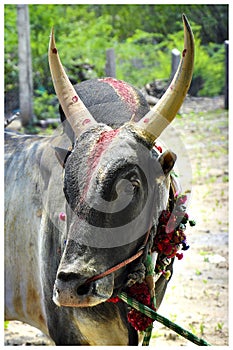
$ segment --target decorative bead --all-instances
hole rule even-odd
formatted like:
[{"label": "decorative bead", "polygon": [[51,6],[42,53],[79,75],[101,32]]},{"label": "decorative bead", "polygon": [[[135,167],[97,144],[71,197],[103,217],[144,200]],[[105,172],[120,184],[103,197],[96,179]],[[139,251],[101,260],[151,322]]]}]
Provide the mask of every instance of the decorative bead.
[{"label": "decorative bead", "polygon": [[183,253],[177,253],[176,256],[178,259],[179,260],[181,260],[183,257]]},{"label": "decorative bead", "polygon": [[169,279],[171,275],[171,273],[169,269],[168,271],[164,271],[162,272],[166,280],[170,280]]},{"label": "decorative bead", "polygon": [[161,153],[162,153],[162,147],[157,145],[155,145],[156,149]]},{"label": "decorative bead", "polygon": [[193,220],[189,220],[189,224],[191,227],[196,225],[196,222]]},{"label": "decorative bead", "polygon": [[66,214],[63,212],[62,212],[59,214],[59,218],[61,221],[65,221],[66,219]]},{"label": "decorative bead", "polygon": [[120,299],[117,295],[116,297],[112,297],[107,300],[107,302],[109,302],[116,303],[120,301]]}]

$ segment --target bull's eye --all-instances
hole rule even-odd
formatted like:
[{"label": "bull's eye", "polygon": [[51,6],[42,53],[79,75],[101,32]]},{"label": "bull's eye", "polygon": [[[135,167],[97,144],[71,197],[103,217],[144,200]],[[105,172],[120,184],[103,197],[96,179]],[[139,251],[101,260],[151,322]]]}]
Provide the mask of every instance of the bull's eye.
[{"label": "bull's eye", "polygon": [[133,167],[130,165],[126,167],[119,167],[112,175],[112,172],[108,174],[105,178],[103,189],[105,189],[101,195],[103,199],[109,202],[115,202],[116,200],[129,201],[134,198],[138,194],[140,189],[142,186],[143,175],[137,167]]},{"label": "bull's eye", "polygon": [[132,185],[134,188],[135,189],[136,189],[140,188],[141,184],[140,180],[136,178],[131,178],[130,180]]},{"label": "bull's eye", "polygon": [[128,194],[135,194],[138,189],[139,189],[141,184],[140,180],[135,177],[131,177],[127,182],[124,188],[124,192]]}]

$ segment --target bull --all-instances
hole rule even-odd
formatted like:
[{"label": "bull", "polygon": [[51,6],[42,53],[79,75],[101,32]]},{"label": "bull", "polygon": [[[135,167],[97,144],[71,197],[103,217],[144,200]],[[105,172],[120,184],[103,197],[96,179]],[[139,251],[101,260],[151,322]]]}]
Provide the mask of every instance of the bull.
[{"label": "bull", "polygon": [[[138,333],[127,320],[128,306],[122,302],[112,303],[108,301],[130,285],[145,279],[145,259],[151,247],[160,213],[167,207],[171,184],[170,172],[177,157],[170,149],[160,154],[154,146],[155,141],[174,118],[184,99],[191,81],[194,57],[194,44],[193,35],[187,19],[183,14],[184,32],[184,49],[176,75],[162,98],[151,110],[141,92],[129,84],[112,78],[95,79],[72,86],[60,61],[53,34],[51,34],[48,54],[52,79],[60,104],[62,127],[52,136],[19,135],[6,130],[5,137],[5,315],[7,320],[19,320],[38,328],[52,339],[56,345],[137,345],[139,341]],[[158,308],[163,298],[168,281],[160,274],[155,283],[155,295]],[[172,258],[166,268],[172,272]]]}]

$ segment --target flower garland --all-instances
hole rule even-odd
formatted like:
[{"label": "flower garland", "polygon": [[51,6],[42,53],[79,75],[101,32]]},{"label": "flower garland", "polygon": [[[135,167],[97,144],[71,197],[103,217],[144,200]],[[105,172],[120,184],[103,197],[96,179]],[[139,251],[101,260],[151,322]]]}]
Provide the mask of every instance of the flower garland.
[{"label": "flower garland", "polygon": [[[154,286],[154,270],[158,278],[162,275],[168,280],[170,277],[170,270],[166,271],[166,268],[175,256],[180,261],[183,257],[183,253],[178,252],[181,250],[186,251],[189,247],[186,240],[186,236],[184,232],[188,222],[190,226],[195,226],[195,221],[191,220],[186,212],[186,208],[185,204],[187,200],[187,196],[183,194],[175,194],[175,205],[172,212],[168,210],[163,210],[159,218],[156,235],[155,235],[152,247],[151,252],[147,257],[146,266],[147,272],[145,280],[141,283],[135,283],[132,287],[127,288],[126,293],[131,297],[148,306],[156,311],[156,309],[153,286]],[[127,315],[128,322],[138,331],[144,331],[153,323],[153,319],[146,316],[134,308],[131,308]],[[151,261],[151,255],[153,252],[157,252],[159,257],[154,268]],[[113,297],[107,301],[116,303],[121,300],[117,297]]]},{"label": "flower garland", "polygon": [[[150,307],[154,310],[156,311],[156,309],[152,302],[152,299],[150,293],[149,288],[145,280],[141,283],[136,283],[132,286],[126,289],[126,293],[131,297],[136,299],[138,301],[145,305]],[[127,319],[131,324],[137,331],[144,331],[152,322],[153,324],[153,319],[150,318],[139,311],[133,308],[131,308],[127,315]],[[114,297],[107,300],[109,302],[117,303],[118,302],[122,300],[117,296],[118,297]]]},{"label": "flower garland", "polygon": [[[133,298],[156,311],[156,309],[154,305],[153,304],[148,285],[147,284],[145,280],[144,282],[140,283],[136,283],[132,286],[131,286],[127,292],[128,295]],[[150,318],[139,311],[133,308],[128,312],[127,318],[128,320],[135,329],[139,331],[144,331],[152,322],[153,324],[153,319]]]},{"label": "flower garland", "polygon": [[176,257],[180,261],[183,257],[183,253],[178,251],[182,250],[185,251],[189,249],[189,245],[187,243],[185,233],[187,222],[191,227],[195,225],[195,220],[190,220],[188,215],[186,212],[186,208],[185,204],[187,200],[187,196],[183,194],[176,194],[174,200],[175,198],[175,205],[173,211],[171,212],[168,210],[163,210],[159,218],[156,236],[155,235],[152,251],[156,251],[156,252],[161,254],[164,258],[157,262],[155,268],[155,273],[162,273],[166,279],[170,279],[170,271],[166,271],[167,260]]}]

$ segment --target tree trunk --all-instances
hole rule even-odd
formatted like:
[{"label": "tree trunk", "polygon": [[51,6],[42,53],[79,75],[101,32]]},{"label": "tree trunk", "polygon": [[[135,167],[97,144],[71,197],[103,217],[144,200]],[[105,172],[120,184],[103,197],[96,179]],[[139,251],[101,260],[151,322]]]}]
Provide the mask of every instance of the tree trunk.
[{"label": "tree trunk", "polygon": [[106,62],[105,73],[107,77],[111,77],[116,78],[116,68],[115,57],[115,53],[113,48],[111,48],[106,51]]},{"label": "tree trunk", "polygon": [[18,38],[18,52],[19,64],[18,62],[19,70],[19,92],[20,108],[20,112],[22,124],[24,126],[28,125],[32,119],[33,111],[33,94],[32,71],[31,55],[30,44],[30,35],[29,14],[27,5],[17,5],[17,16]]}]

